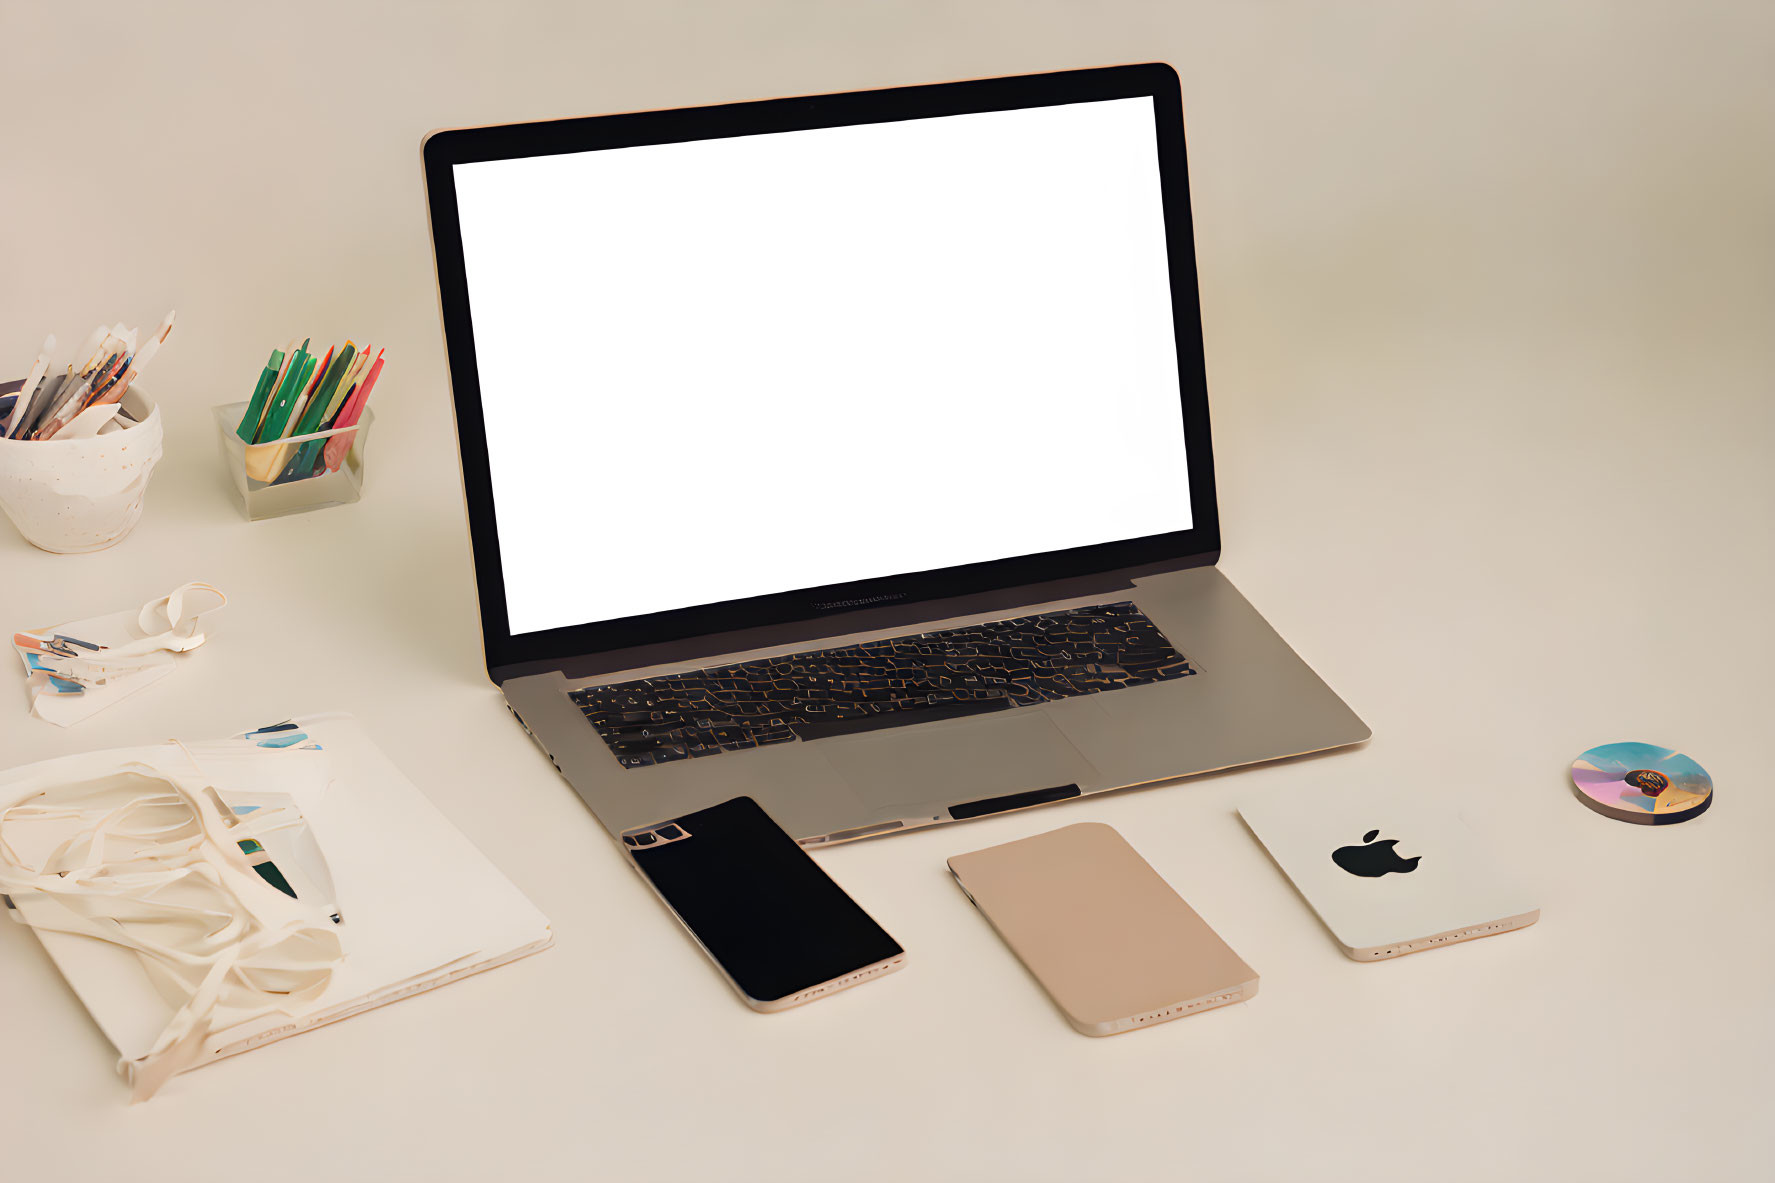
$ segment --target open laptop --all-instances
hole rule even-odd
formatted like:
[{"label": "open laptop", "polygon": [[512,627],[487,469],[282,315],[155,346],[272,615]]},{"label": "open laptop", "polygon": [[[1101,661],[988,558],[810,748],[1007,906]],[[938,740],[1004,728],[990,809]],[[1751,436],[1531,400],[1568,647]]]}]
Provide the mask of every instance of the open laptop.
[{"label": "open laptop", "polygon": [[803,843],[835,843],[1360,742],[1370,732],[1214,567],[1220,551],[1179,85],[1170,66],[1149,64],[440,132],[426,139],[424,161],[488,671],[522,723],[612,833],[749,794]]}]

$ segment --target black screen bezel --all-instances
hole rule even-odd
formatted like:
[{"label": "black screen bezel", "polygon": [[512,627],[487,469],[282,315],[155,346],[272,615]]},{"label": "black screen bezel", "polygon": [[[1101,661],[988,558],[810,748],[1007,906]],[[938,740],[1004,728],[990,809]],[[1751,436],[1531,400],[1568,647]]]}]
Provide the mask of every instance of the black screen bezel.
[{"label": "black screen bezel", "polygon": [[[912,603],[1155,564],[1213,561],[1220,544],[1180,88],[1176,72],[1163,62],[888,89],[433,132],[423,144],[423,162],[486,660],[495,682],[514,665],[558,661],[686,638],[814,619],[887,602]],[[456,164],[1135,97],[1153,98],[1192,517],[1192,529],[1042,553],[776,593],[514,635],[510,632],[453,172]],[[1094,480],[1081,488],[1081,496],[1094,495]]]}]

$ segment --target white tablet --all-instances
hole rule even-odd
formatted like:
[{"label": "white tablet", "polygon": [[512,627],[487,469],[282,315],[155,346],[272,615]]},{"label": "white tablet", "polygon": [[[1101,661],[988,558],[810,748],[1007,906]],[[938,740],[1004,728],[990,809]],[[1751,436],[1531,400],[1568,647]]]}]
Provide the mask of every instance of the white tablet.
[{"label": "white tablet", "polygon": [[1351,958],[1364,961],[1393,957],[1527,927],[1540,918],[1536,898],[1462,821],[1453,807],[1421,786],[1386,788],[1269,791],[1246,794],[1238,807],[1241,816]]}]

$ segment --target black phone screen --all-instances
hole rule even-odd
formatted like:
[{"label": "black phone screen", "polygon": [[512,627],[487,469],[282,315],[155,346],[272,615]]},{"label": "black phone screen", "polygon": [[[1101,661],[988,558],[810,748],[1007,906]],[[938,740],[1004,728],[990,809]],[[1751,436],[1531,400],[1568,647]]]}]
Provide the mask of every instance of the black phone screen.
[{"label": "black phone screen", "polygon": [[624,836],[627,851],[643,874],[744,993],[757,1002],[773,1002],[902,953],[901,947],[750,797],[740,797]]}]

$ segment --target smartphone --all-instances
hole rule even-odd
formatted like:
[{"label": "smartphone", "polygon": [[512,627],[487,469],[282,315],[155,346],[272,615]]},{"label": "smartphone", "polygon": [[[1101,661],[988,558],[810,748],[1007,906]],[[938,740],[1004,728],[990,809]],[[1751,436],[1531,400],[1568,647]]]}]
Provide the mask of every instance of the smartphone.
[{"label": "smartphone", "polygon": [[1258,976],[1110,825],[1083,823],[949,859],[948,866],[960,886],[1077,1030],[1086,1035],[1104,1036],[1145,1027],[1248,999],[1258,991]]},{"label": "smartphone", "polygon": [[751,1008],[766,1012],[788,1009],[900,969],[905,952],[752,798],[740,796],[712,807],[621,834],[627,856]]}]

